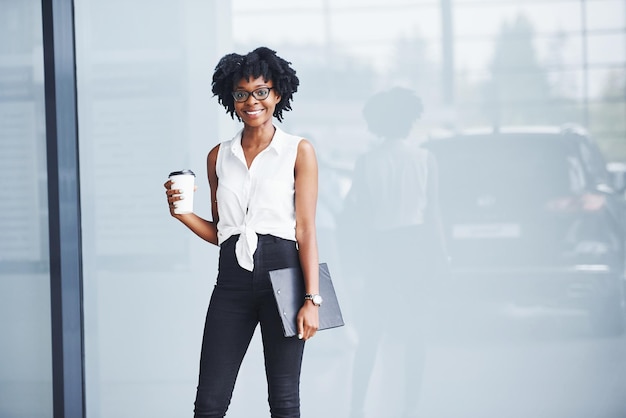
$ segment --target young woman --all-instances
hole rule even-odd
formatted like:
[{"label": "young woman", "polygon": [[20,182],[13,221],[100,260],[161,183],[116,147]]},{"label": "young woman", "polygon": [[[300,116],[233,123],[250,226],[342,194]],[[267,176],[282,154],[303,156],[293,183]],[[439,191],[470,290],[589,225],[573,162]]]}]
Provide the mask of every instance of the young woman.
[{"label": "young woman", "polygon": [[[245,55],[228,54],[219,61],[213,74],[212,91],[229,114],[243,123],[243,127],[233,138],[214,147],[207,156],[208,181],[211,191],[212,221],[193,214],[174,214],[174,202],[181,199],[175,184],[168,180],[165,185],[171,215],[180,221],[201,238],[220,247],[217,279],[208,308],[201,353],[199,380],[195,404],[195,418],[224,417],[229,405],[238,371],[257,325],[261,327],[271,418],[300,418],[299,384],[304,342],[314,336],[319,326],[318,307],[313,301],[319,292],[318,261],[315,220],[318,183],[315,150],[307,140],[285,133],[274,124],[274,118],[282,122],[284,111],[292,110],[290,103],[299,83],[295,70],[271,49],[260,47]],[[269,279],[269,270],[300,266],[303,272],[306,295],[297,318],[298,338],[285,338]]]}]

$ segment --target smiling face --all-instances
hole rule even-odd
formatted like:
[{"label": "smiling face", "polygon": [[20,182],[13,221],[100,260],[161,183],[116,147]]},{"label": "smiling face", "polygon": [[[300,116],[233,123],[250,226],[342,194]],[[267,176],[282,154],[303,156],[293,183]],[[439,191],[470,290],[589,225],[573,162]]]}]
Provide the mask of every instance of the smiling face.
[{"label": "smiling face", "polygon": [[[276,104],[279,103],[281,98],[273,87],[273,82],[270,80],[265,81],[262,77],[254,79],[252,78],[239,80],[234,87],[234,91],[240,91],[249,93],[247,99],[241,102],[234,101],[235,111],[246,126],[257,127],[267,124],[272,124],[272,120]],[[269,94],[264,98],[258,100],[252,92],[262,88],[269,88]]]}]

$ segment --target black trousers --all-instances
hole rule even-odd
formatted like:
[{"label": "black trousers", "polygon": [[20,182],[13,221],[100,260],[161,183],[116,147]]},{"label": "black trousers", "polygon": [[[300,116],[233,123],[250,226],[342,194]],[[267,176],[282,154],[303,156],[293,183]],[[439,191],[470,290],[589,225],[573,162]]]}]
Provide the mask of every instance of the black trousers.
[{"label": "black trousers", "polygon": [[265,367],[268,386],[268,401],[272,418],[300,418],[299,384],[304,345],[301,339],[284,337],[281,322],[269,279],[269,270],[299,266],[299,257],[295,242],[268,235],[259,235],[258,247],[254,255],[254,270],[250,272],[240,267],[236,259],[234,250],[238,236],[231,237],[221,245],[219,259],[219,270],[216,284],[212,294],[207,313],[202,346],[199,377],[195,406],[195,418],[223,418],[229,406],[237,375],[256,327],[260,324],[265,361]]}]

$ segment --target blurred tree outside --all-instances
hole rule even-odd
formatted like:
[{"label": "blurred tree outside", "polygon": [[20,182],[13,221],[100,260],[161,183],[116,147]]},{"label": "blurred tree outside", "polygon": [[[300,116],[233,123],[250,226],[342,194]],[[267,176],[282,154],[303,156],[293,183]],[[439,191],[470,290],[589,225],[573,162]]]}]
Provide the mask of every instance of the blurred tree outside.
[{"label": "blurred tree outside", "polygon": [[[494,52],[485,77],[479,78],[472,71],[459,68],[455,70],[456,128],[490,125],[534,125],[543,124],[558,125],[568,123],[583,124],[583,113],[579,100],[571,95],[577,90],[577,81],[573,73],[566,71],[562,52],[569,36],[563,31],[557,31],[549,42],[546,57],[542,60],[534,44],[534,29],[529,19],[519,14],[512,22],[505,21],[494,41]],[[429,57],[429,42],[415,33],[409,36],[401,36],[396,41],[388,78],[394,83],[415,89],[423,98],[428,112],[441,107],[441,86],[442,80],[437,64]]]},{"label": "blurred tree outside", "polygon": [[[545,65],[541,63],[534,44],[534,30],[531,22],[523,15],[518,15],[513,22],[505,21],[495,41],[493,56],[489,68],[491,77],[482,86],[483,110],[494,125],[557,124],[569,122],[580,123],[580,112],[572,98],[565,97],[560,86],[551,84],[549,74]],[[553,54],[550,58],[558,63],[559,57]]]},{"label": "blurred tree outside", "polygon": [[602,94],[598,101],[592,105],[590,113],[590,131],[601,147],[608,161],[622,161],[626,162],[626,75],[623,70],[609,72],[604,86]]}]

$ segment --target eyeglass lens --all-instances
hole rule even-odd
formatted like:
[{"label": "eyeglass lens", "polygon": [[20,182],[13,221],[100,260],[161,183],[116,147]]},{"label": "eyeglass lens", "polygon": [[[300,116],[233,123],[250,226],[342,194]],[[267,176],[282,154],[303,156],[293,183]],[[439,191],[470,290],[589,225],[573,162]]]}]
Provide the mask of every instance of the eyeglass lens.
[{"label": "eyeglass lens", "polygon": [[247,100],[250,94],[257,100],[263,100],[267,98],[269,94],[270,88],[264,87],[255,90],[251,92],[249,92],[242,90],[238,90],[233,92],[233,96],[236,102],[243,102]]}]

